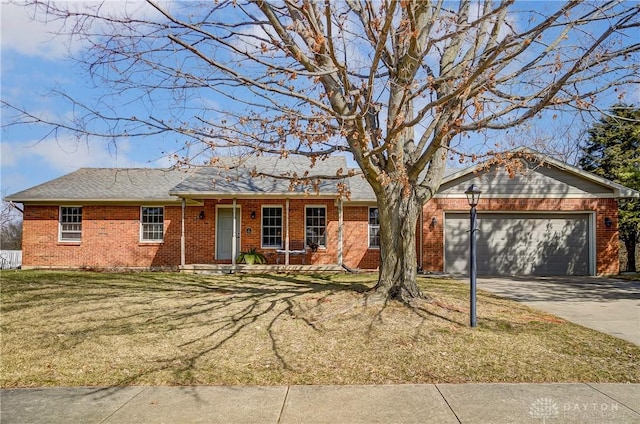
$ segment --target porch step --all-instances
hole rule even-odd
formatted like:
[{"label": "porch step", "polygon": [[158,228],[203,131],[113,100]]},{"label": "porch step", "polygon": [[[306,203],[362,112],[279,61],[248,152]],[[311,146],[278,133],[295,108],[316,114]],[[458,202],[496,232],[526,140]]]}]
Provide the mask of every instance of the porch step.
[{"label": "porch step", "polygon": [[342,273],[347,271],[340,266],[335,264],[323,265],[254,265],[239,264],[235,265],[227,264],[190,264],[180,268],[180,272],[194,274],[221,274],[244,273],[322,273],[327,272]]}]

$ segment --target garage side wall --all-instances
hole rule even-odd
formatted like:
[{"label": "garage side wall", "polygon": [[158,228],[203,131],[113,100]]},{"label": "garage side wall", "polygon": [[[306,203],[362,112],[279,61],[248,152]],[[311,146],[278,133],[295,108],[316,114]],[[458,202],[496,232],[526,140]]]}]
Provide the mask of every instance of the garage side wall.
[{"label": "garage side wall", "polygon": [[[488,212],[595,212],[595,242],[596,274],[600,275],[615,274],[619,273],[618,212],[618,205],[616,200],[611,198],[592,199],[530,198],[494,198],[481,200],[477,208],[479,213]],[[466,198],[434,198],[425,205],[423,209],[424,218],[423,223],[423,269],[427,272],[443,272],[445,244],[444,235],[444,218],[445,212],[458,212],[469,213],[469,207]],[[605,226],[605,218],[609,218],[613,222],[610,227]]]}]

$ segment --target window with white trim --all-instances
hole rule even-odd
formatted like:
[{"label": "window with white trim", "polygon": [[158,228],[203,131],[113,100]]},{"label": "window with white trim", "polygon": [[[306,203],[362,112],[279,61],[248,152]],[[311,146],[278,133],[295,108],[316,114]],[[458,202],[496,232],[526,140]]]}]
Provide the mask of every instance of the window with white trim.
[{"label": "window with white trim", "polygon": [[262,247],[267,248],[282,248],[282,225],[283,219],[282,207],[263,206],[262,211]]},{"label": "window with white trim", "polygon": [[306,243],[310,248],[325,247],[326,243],[325,239],[326,225],[326,207],[323,206],[319,207],[314,207],[308,206],[305,210],[305,225]]},{"label": "window with white trim", "polygon": [[60,228],[59,236],[59,240],[65,242],[77,242],[81,241],[82,227],[82,207],[76,206],[71,207],[69,206],[61,206],[59,214],[59,224]]},{"label": "window with white trim", "polygon": [[164,207],[143,207],[141,209],[141,241],[148,242],[156,242],[163,241],[164,221]]},{"label": "window with white trim", "polygon": [[380,238],[379,231],[380,233],[379,215],[379,211],[377,207],[370,207],[369,210],[368,226],[369,242],[369,247],[374,248],[380,248]]}]

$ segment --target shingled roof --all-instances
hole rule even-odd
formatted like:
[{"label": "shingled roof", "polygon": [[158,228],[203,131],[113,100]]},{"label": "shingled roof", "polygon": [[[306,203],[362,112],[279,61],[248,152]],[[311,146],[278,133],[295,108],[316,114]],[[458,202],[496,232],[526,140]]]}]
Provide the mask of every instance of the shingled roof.
[{"label": "shingled roof", "polygon": [[34,202],[113,201],[177,201],[177,198],[169,194],[170,190],[188,176],[184,171],[148,168],[129,168],[125,169],[113,168],[82,168],[76,171],[47,182],[5,197],[6,201],[25,202]]},{"label": "shingled roof", "polygon": [[[284,195],[315,193],[317,187],[319,195],[334,196],[338,195],[338,182],[345,182],[348,172],[346,158],[338,156],[330,157],[323,160],[318,160],[312,165],[311,160],[305,157],[294,157],[282,158],[270,156],[263,157],[231,158],[222,158],[214,167],[205,167],[198,169],[183,181],[170,190],[170,194],[186,197],[229,196]],[[345,179],[334,179],[340,169]],[[292,178],[300,180],[302,184],[292,186]]]},{"label": "shingled roof", "polygon": [[[303,157],[282,158],[267,156],[242,158],[221,158],[215,166],[180,170],[173,170],[149,168],[82,168],[69,174],[5,197],[6,201],[59,203],[66,202],[177,202],[182,197],[194,199],[212,197],[240,197],[314,195],[338,197],[338,184],[343,181],[351,193],[351,201],[374,201],[375,197],[371,188],[361,175],[348,177],[349,170],[345,157],[335,156],[316,161],[312,167],[310,159]],[[307,184],[290,187],[292,177],[307,180]],[[335,179],[339,171],[345,178]]]},{"label": "shingled roof", "polygon": [[[334,156],[314,162],[313,167],[309,158],[295,156],[285,158],[273,156],[220,158],[217,165],[186,170],[172,170],[152,168],[84,168],[42,184],[5,197],[6,201],[39,203],[116,202],[143,202],[176,203],[182,198],[190,199],[242,197],[248,198],[267,197],[284,197],[308,195],[315,196],[336,197],[340,194],[338,184],[342,182],[350,192],[349,200],[353,202],[375,202],[375,196],[371,187],[361,174],[350,176],[346,158],[342,156]],[[609,189],[608,195],[615,197],[639,198],[640,193],[605,179],[568,165],[531,150],[525,150],[529,155],[542,163],[555,167],[562,171],[598,184]],[[457,179],[475,174],[483,165],[475,165],[462,170],[447,169],[447,175],[443,181],[443,187]],[[308,181],[304,185],[291,186],[291,177]]]}]

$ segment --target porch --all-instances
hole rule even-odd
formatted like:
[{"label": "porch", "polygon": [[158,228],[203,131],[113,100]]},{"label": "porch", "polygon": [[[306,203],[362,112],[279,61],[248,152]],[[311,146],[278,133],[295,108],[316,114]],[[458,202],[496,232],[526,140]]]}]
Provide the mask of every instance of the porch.
[{"label": "porch", "polygon": [[188,264],[180,267],[180,272],[191,274],[221,274],[244,273],[324,273],[328,272],[333,273],[341,273],[346,272],[348,270],[337,264],[314,265],[301,265],[267,264],[261,265],[255,264],[251,265],[241,264]]}]

